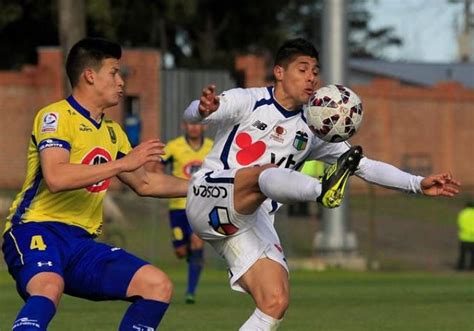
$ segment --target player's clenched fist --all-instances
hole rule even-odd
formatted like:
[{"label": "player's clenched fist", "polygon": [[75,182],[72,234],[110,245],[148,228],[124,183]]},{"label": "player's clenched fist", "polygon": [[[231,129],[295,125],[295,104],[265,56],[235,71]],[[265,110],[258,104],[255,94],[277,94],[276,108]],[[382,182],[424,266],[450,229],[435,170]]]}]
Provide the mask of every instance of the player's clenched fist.
[{"label": "player's clenched fist", "polygon": [[219,106],[219,98],[216,94],[215,92],[216,86],[214,85],[210,85],[203,89],[202,94],[199,101],[199,111],[202,117],[204,118],[208,116],[217,110]]},{"label": "player's clenched fist", "polygon": [[161,160],[160,156],[165,154],[164,149],[165,144],[158,139],[153,139],[141,143],[133,149],[123,158],[123,162],[125,162],[125,171],[131,171],[135,170],[149,161],[153,161],[157,162]]}]

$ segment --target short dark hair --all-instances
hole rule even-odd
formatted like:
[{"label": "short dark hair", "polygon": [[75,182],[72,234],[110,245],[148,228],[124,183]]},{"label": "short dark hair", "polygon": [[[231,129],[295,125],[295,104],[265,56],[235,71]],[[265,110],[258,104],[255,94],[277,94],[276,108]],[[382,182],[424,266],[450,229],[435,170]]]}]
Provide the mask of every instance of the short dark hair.
[{"label": "short dark hair", "polygon": [[85,68],[91,67],[98,71],[101,68],[103,60],[109,58],[120,59],[122,54],[122,50],[119,44],[100,38],[86,38],[79,41],[71,48],[66,61],[66,72],[72,87],[76,86],[79,80],[80,75]]},{"label": "short dark hair", "polygon": [[316,49],[313,44],[306,40],[302,38],[286,40],[278,50],[275,57],[275,64],[280,66],[285,67],[297,56],[305,55],[314,58],[319,61],[319,53]]}]

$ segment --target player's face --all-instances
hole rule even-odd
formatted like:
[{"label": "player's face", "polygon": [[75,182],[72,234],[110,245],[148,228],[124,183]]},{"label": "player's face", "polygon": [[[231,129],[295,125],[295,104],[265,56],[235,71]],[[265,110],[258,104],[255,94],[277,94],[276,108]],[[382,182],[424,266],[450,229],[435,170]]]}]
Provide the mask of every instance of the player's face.
[{"label": "player's face", "polygon": [[121,76],[120,71],[119,61],[116,59],[109,58],[102,61],[102,66],[99,71],[95,73],[95,77],[94,84],[99,97],[107,108],[118,104],[124,92],[124,81]]},{"label": "player's face", "polygon": [[184,123],[184,126],[186,134],[189,138],[194,139],[201,138],[203,134],[204,128],[205,127],[201,124],[198,124]]},{"label": "player's face", "polygon": [[282,103],[282,105],[289,109],[300,106],[303,104],[307,103],[314,90],[316,89],[319,83],[319,64],[315,58],[302,55],[297,57],[284,68],[279,66],[275,66],[274,73],[276,78],[278,91],[275,91],[278,101]]}]

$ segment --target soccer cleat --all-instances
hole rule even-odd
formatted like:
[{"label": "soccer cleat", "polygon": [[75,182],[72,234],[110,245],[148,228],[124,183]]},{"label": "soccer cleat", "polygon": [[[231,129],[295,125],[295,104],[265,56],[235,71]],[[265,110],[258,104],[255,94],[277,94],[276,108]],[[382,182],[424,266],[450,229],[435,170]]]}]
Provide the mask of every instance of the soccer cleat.
[{"label": "soccer cleat", "polygon": [[194,304],[196,302],[194,294],[188,293],[185,298],[185,303],[190,304]]},{"label": "soccer cleat", "polygon": [[353,146],[348,151],[341,155],[335,163],[326,169],[320,180],[322,185],[321,195],[316,200],[325,207],[330,208],[334,208],[341,205],[345,189],[349,176],[353,175],[357,169],[359,162],[362,157],[362,146]]}]

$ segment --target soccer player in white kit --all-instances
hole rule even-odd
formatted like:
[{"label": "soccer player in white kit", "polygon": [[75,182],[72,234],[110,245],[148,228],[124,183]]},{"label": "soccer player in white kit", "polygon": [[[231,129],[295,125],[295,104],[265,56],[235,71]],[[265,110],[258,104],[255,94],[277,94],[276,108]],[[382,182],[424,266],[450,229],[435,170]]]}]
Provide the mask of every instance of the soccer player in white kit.
[{"label": "soccer player in white kit", "polygon": [[[217,96],[213,84],[205,88],[200,99],[191,103],[185,111],[186,121],[214,124],[217,129],[214,146],[203,163],[202,169],[193,176],[188,191],[186,212],[191,225],[196,234],[210,243],[227,262],[231,287],[235,290],[249,293],[256,304],[256,309],[239,330],[277,330],[289,303],[288,267],[280,241],[273,224],[274,215],[281,203],[293,201],[318,201],[327,207],[336,207],[340,204],[348,177],[354,173],[367,181],[391,188],[428,195],[452,196],[457,194],[459,183],[448,173],[432,175],[425,178],[406,173],[388,164],[363,157],[361,148],[357,146],[350,148],[344,143],[327,143],[314,136],[307,125],[303,107],[319,83],[318,53],[312,44],[303,39],[293,39],[284,43],[277,52],[273,71],[275,80],[275,87],[238,89],[231,89]],[[297,171],[306,160],[320,160],[333,165],[323,177],[321,182]]]}]

